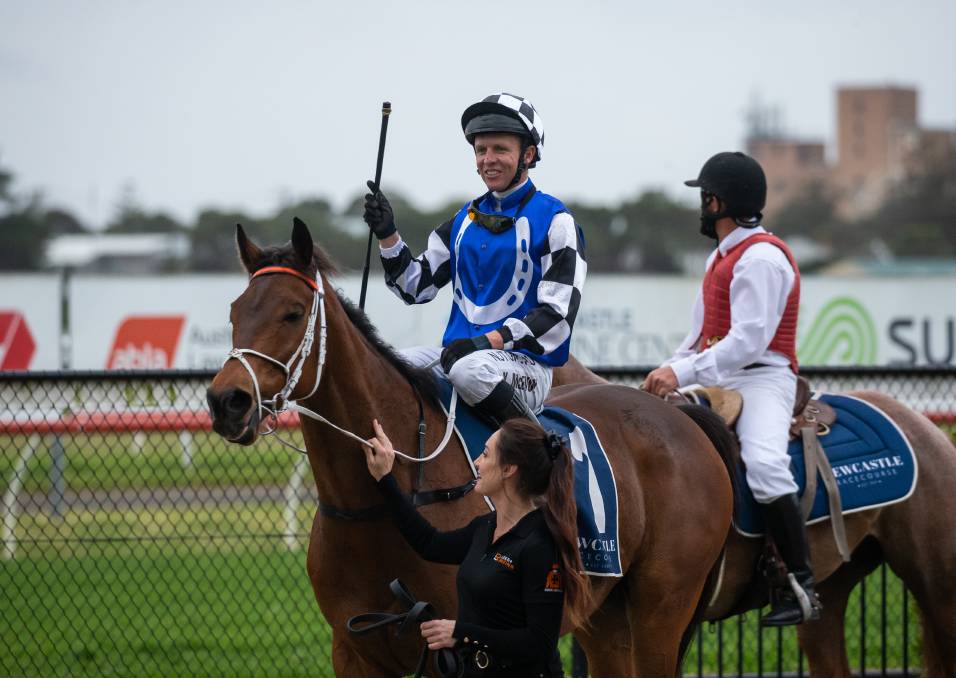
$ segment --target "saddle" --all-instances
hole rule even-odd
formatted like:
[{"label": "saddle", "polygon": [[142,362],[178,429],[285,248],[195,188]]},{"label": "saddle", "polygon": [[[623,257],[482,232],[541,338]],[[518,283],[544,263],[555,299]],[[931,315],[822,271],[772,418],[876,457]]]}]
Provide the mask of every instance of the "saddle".
[{"label": "saddle", "polygon": [[[429,603],[416,600],[400,579],[395,579],[389,585],[391,592],[406,609],[404,613],[371,612],[359,614],[349,618],[346,625],[349,632],[360,635],[392,625],[398,625],[397,635],[412,627],[418,627],[421,623],[435,618],[435,608]],[[435,660],[440,678],[455,678],[461,675],[463,669],[455,652],[447,648],[439,650]],[[422,649],[414,678],[421,678],[428,662],[429,649],[426,643]]]},{"label": "saddle", "polygon": [[[819,435],[826,435],[836,419],[835,411],[825,402],[813,398],[808,379],[797,375],[795,401],[790,430],[791,440],[800,437],[803,429],[809,427],[815,429]],[[732,430],[743,408],[743,398],[738,391],[716,387],[702,387],[692,391],[670,393],[665,400],[678,404],[688,402],[705,406],[721,416]]]},{"label": "saddle", "polygon": [[[839,490],[828,459],[818,438],[827,435],[836,420],[836,414],[832,407],[823,401],[812,398],[812,391],[807,379],[798,375],[796,382],[795,403],[789,431],[790,439],[802,439],[806,476],[806,487],[801,500],[801,507],[805,518],[810,516],[819,476],[826,489],[834,538],[844,562],[849,562],[850,553],[846,538]],[[669,394],[664,400],[677,404],[688,402],[708,407],[722,418],[732,430],[743,408],[743,398],[739,392],[718,387],[702,387],[688,392]]]}]

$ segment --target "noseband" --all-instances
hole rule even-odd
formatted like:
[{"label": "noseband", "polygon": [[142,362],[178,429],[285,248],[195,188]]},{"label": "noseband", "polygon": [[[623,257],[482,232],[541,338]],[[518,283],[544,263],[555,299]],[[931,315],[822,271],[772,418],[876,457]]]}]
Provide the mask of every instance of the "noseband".
[{"label": "noseband", "polygon": [[[285,363],[259,351],[248,348],[232,348],[222,364],[236,358],[249,374],[254,386],[257,410],[260,415],[264,412],[270,422],[270,428],[261,435],[276,435],[276,439],[283,444],[304,454],[306,451],[280,438],[276,433],[279,413],[293,411],[326,424],[364,446],[371,447],[369,442],[353,433],[336,425],[321,415],[298,404],[297,400],[305,400],[314,395],[320,383],[326,355],[327,324],[325,311],[323,278],[317,268],[315,280],[294,269],[280,266],[267,266],[256,271],[250,278],[250,284],[255,278],[270,274],[288,274],[296,277],[312,288],[314,293],[311,310],[303,337],[294,353]],[[258,380],[245,355],[252,355],[272,363],[284,372],[286,379],[284,386],[271,399],[263,400]],[[293,399],[292,395],[301,377],[303,369],[313,349],[317,319],[319,323],[319,341],[315,379],[311,391],[304,397]],[[453,390],[445,433],[438,447],[430,455],[413,457],[395,449],[396,455],[410,461],[421,463],[437,457],[446,446],[453,433],[458,391]]]}]

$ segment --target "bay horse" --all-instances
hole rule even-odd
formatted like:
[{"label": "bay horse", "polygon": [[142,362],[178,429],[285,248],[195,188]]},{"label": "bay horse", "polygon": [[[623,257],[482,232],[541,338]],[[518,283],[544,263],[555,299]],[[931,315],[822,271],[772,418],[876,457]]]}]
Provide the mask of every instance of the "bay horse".
[{"label": "bay horse", "polygon": [[[899,576],[918,604],[923,635],[923,677],[956,678],[956,448],[935,423],[889,396],[876,391],[857,391],[848,393],[878,407],[894,421],[910,443],[918,460],[919,478],[913,494],[903,502],[844,516],[851,561],[843,563],[828,520],[807,527],[814,573],[823,608],[821,619],[798,626],[798,638],[812,675],[839,678],[851,678],[845,643],[845,614],[850,592],[864,577],[884,562]],[[733,530],[727,543],[726,558],[720,589],[704,614],[705,621],[714,621],[765,605],[765,594],[753,582],[764,540],[745,537]],[[599,383],[602,379],[579,363],[572,369],[555,376],[555,384]]]},{"label": "bay horse", "polygon": [[[231,306],[234,348],[206,392],[215,431],[230,441],[249,446],[271,422],[266,408],[293,401],[313,414],[299,418],[320,503],[311,528],[306,566],[317,602],[332,630],[332,658],[336,676],[400,677],[413,671],[421,641],[412,634],[357,637],[346,632],[346,621],[351,615],[393,606],[387,582],[400,577],[418,599],[431,602],[443,618],[456,618],[455,567],[426,563],[412,551],[382,510],[383,501],[366,467],[360,441],[372,436],[371,420],[378,417],[398,450],[434,449],[446,428],[446,417],[434,396],[436,388],[430,373],[412,367],[378,337],[366,315],[327,286],[334,267],[301,221],[295,220],[290,244],[259,249],[238,226],[236,236],[240,259],[250,277],[248,286]],[[573,411],[592,422],[611,460],[619,497],[619,551],[624,577],[594,577],[589,627],[572,630],[587,654],[593,676],[677,676],[681,658],[708,599],[731,523],[733,492],[730,470],[735,450],[732,442],[719,450],[691,417],[654,397],[627,386],[594,383],[557,388],[550,402]],[[455,437],[445,451],[428,463],[397,462],[394,472],[402,488],[428,490],[457,486],[472,479],[471,469]],[[458,528],[489,508],[481,497],[471,493],[448,502],[424,506],[421,513],[439,529]],[[423,446],[418,445],[419,417],[427,426]]]}]

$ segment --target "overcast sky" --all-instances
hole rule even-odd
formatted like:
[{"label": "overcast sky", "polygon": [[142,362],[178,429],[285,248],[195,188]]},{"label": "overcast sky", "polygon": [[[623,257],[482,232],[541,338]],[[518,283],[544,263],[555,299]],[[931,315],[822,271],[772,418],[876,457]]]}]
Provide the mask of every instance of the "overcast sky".
[{"label": "overcast sky", "polygon": [[324,194],[339,208],[373,175],[382,100],[393,102],[383,183],[425,206],[483,192],[459,126],[462,109],[491,92],[508,91],[530,98],[545,120],[545,157],[532,175],[540,188],[565,200],[616,201],[653,186],[684,197],[681,184],[714,152],[742,147],[746,113],[754,96],[781,109],[786,132],[833,141],[836,85],[845,84],[916,86],[922,124],[956,128],[956,1],[901,2],[866,0],[619,2],[412,1],[262,2],[63,2],[0,0],[0,164],[16,173],[15,190],[41,190],[50,204],[65,206],[96,227],[114,215],[123,185],[133,185],[139,203],[191,221],[201,207],[241,208],[256,215],[269,212],[284,200]]}]

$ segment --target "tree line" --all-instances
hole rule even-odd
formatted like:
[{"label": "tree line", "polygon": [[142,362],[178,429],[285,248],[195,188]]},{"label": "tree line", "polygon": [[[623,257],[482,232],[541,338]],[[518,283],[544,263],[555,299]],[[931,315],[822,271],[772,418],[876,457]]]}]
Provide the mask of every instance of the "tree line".
[{"label": "tree line", "polygon": [[[895,256],[945,258],[956,258],[956,151],[899,184],[878,211],[862,219],[846,220],[838,216],[835,197],[821,184],[813,185],[766,221],[767,228],[786,238],[801,235],[829,249],[831,258],[870,257],[875,250]],[[128,195],[122,200],[104,231],[108,233],[182,233],[190,240],[190,253],[186,259],[171,259],[164,265],[168,271],[238,271],[233,242],[235,225],[240,222],[259,243],[286,242],[294,215],[309,224],[317,238],[344,270],[362,269],[367,233],[361,220],[363,194],[359,192],[344,210],[338,211],[322,196],[283,205],[265,218],[214,208],[200,211],[191,223],[182,223],[163,211],[148,211]],[[697,232],[698,209],[676,201],[661,191],[647,190],[614,206],[572,202],[567,204],[586,234],[588,267],[592,272],[661,273],[682,273],[682,256],[709,249],[709,244]],[[45,246],[52,236],[90,232],[85,224],[67,210],[47,206],[42,194],[15,191],[13,171],[0,166],[0,271],[43,270]],[[452,215],[466,202],[465,198],[450,201],[433,210],[421,209],[396,191],[388,191],[402,235],[417,252],[425,243],[429,232]]]}]

